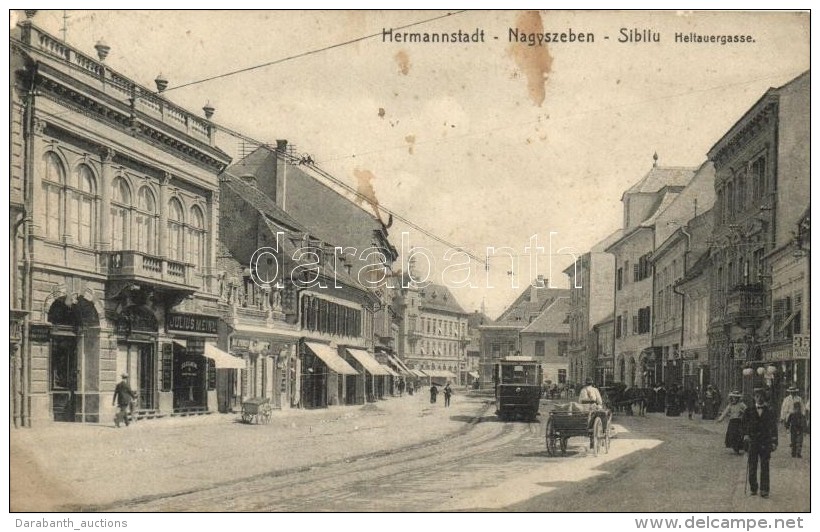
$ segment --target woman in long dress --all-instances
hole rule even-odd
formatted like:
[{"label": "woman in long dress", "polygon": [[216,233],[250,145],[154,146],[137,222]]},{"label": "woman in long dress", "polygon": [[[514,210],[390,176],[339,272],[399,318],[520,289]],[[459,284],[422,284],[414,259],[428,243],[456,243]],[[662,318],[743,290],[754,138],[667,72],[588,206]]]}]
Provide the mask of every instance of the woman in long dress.
[{"label": "woman in long dress", "polygon": [[741,395],[736,389],[729,394],[729,402],[724,410],[716,420],[716,422],[720,422],[725,418],[729,419],[728,425],[725,438],[725,447],[734,449],[735,454],[739,454],[742,447],[742,418],[747,407],[741,400]]}]

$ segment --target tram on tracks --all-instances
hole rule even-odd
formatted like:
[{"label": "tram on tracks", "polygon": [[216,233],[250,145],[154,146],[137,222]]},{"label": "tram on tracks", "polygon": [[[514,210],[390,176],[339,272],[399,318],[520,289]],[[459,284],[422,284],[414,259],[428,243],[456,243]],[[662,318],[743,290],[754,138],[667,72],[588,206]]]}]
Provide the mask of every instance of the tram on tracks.
[{"label": "tram on tracks", "polygon": [[494,366],[493,377],[496,405],[496,413],[499,419],[506,420],[521,417],[529,421],[535,420],[539,410],[540,400],[542,393],[542,366],[535,358],[523,356],[509,356],[499,360]]}]

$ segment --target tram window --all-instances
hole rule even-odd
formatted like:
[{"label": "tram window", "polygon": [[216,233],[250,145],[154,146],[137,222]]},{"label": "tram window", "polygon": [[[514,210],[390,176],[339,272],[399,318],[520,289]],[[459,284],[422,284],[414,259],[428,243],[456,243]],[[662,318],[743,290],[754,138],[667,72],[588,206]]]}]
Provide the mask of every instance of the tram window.
[{"label": "tram window", "polygon": [[502,383],[509,384],[537,384],[536,379],[537,375],[536,366],[510,365],[506,365],[501,367],[502,373]]}]

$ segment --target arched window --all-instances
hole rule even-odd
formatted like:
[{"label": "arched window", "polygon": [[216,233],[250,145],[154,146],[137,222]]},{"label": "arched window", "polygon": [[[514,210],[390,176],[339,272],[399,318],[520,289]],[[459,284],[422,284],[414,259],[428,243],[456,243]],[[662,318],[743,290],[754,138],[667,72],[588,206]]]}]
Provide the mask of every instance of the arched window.
[{"label": "arched window", "polygon": [[112,250],[124,250],[129,249],[130,241],[130,212],[132,205],[131,190],[126,180],[121,177],[116,177],[113,181],[112,185],[111,206],[110,210],[111,214],[110,241]]},{"label": "arched window", "polygon": [[168,220],[168,248],[167,253],[169,258],[173,260],[181,261],[185,260],[185,253],[183,235],[183,230],[184,218],[182,206],[178,199],[172,198],[169,203]]},{"label": "arched window", "polygon": [[145,254],[157,255],[157,241],[156,220],[157,214],[155,196],[148,186],[144,186],[139,190],[136,216],[137,234],[137,249]]},{"label": "arched window", "polygon": [[96,191],[95,180],[92,172],[88,166],[81,164],[77,168],[74,174],[74,182],[72,183],[69,231],[74,238],[75,243],[87,247],[93,246],[94,230],[96,219],[94,196]]},{"label": "arched window", "polygon": [[205,226],[203,213],[199,207],[195,206],[191,209],[191,218],[189,228],[189,242],[187,262],[194,265],[195,269],[198,270],[205,265],[204,255],[205,253]]},{"label": "arched window", "polygon": [[45,155],[44,160],[45,170],[42,181],[44,200],[43,204],[44,216],[42,220],[43,228],[43,234],[47,239],[55,241],[60,241],[61,237],[61,232],[63,186],[65,185],[65,170],[60,160],[56,154],[50,152]]}]

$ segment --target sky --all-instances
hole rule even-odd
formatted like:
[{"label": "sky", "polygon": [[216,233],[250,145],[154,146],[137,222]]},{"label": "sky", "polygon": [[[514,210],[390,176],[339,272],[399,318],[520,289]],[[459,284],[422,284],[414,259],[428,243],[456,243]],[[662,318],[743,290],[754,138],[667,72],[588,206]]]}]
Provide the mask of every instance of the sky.
[{"label": "sky", "polygon": [[[538,273],[557,286],[568,286],[562,270],[572,263],[572,255],[555,253],[565,247],[582,253],[620,227],[622,219],[621,193],[649,171],[656,152],[661,166],[699,166],[709,149],[769,87],[781,85],[809,68],[809,15],[796,13],[588,11],[467,11],[446,16],[441,11],[67,11],[67,42],[93,56],[99,38],[112,47],[106,64],[149,87],[160,72],[170,81],[166,97],[197,113],[207,101],[217,109],[213,121],[265,142],[287,139],[299,153],[310,154],[320,167],[354,187],[369,183],[380,205],[398,213],[448,241],[484,257],[488,247],[509,248],[520,258],[515,268],[502,256],[491,259],[488,273],[483,264],[473,263],[470,288],[454,286],[464,275],[443,276],[446,247],[397,221],[390,229],[391,239],[400,250],[405,230],[412,246],[426,246],[436,263],[432,279],[449,285],[468,312],[485,304],[488,315],[495,318]],[[484,42],[456,43],[385,42],[381,31],[421,22],[400,32],[484,32]],[[510,27],[531,32],[593,34],[594,42],[557,42],[539,46],[510,42]],[[675,33],[751,36],[754,42],[721,44],[675,43]],[[62,35],[64,11],[39,11],[33,22],[56,35]],[[299,55],[263,68],[179,88],[175,86]],[[544,249],[534,272],[526,248],[535,234]],[[622,32],[658,36],[659,42],[618,42]],[[307,56],[303,53],[339,45]]]}]

